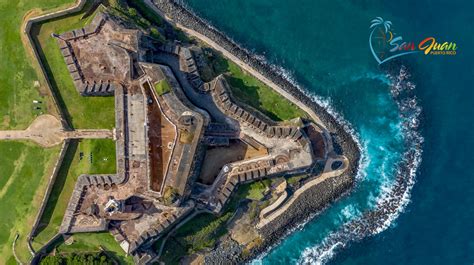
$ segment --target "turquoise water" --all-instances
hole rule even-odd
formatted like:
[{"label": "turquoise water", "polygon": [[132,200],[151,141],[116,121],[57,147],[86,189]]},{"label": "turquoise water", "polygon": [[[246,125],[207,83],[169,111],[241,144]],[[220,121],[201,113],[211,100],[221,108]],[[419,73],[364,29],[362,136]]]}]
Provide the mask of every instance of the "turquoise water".
[{"label": "turquoise water", "polygon": [[474,97],[471,82],[474,75],[473,58],[473,4],[468,1],[396,1],[382,4],[378,1],[318,1],[302,0],[295,4],[282,0],[223,1],[200,0],[187,0],[187,4],[197,13],[247,48],[266,57],[269,62],[283,68],[307,92],[326,104],[353,128],[363,150],[362,169],[353,192],[289,235],[257,263],[271,264],[312,263],[319,261],[314,251],[321,247],[328,235],[337,233],[343,224],[359,217],[366,210],[373,209],[394,183],[398,163],[407,147],[404,143],[405,132],[402,126],[404,119],[390,93],[390,80],[384,68],[379,68],[368,49],[369,22],[377,15],[392,21],[395,31],[406,39],[417,42],[429,36],[456,42],[459,47],[457,56],[434,56],[410,55],[403,60],[416,86],[414,93],[423,110],[419,132],[424,139],[422,162],[417,172],[415,184],[403,213],[382,232],[348,244],[343,248],[337,248],[329,264],[469,264],[474,263],[474,177],[469,167],[474,159],[470,149],[474,146],[472,133]]}]

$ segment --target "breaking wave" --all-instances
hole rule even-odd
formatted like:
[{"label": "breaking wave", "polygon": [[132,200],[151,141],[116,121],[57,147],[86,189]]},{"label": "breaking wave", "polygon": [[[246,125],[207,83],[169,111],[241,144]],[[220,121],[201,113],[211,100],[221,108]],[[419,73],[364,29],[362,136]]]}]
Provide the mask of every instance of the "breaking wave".
[{"label": "breaking wave", "polygon": [[402,154],[402,160],[398,163],[396,171],[396,177],[394,181],[390,183],[385,183],[382,187],[382,192],[376,199],[375,207],[370,210],[364,212],[360,217],[346,223],[337,231],[330,234],[326,237],[320,245],[305,249],[300,258],[299,263],[304,264],[321,264],[325,263],[332,258],[337,251],[347,246],[350,242],[360,240],[368,236],[376,235],[389,227],[405,208],[410,201],[410,194],[415,182],[416,172],[421,162],[422,146],[424,140],[417,130],[420,122],[419,118],[421,111],[416,98],[413,94],[413,90],[417,87],[409,80],[410,76],[407,70],[403,65],[397,75],[388,75],[390,82],[390,92],[398,107],[400,115],[402,119],[402,129],[406,151]]}]

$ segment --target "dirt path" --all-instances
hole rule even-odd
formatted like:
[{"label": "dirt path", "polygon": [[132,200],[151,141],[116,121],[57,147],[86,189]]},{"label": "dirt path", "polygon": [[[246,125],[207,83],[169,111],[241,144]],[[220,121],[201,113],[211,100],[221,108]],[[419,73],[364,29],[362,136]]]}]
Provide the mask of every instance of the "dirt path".
[{"label": "dirt path", "polygon": [[59,144],[66,139],[91,139],[114,138],[114,134],[112,130],[90,129],[85,129],[70,131],[65,131],[58,119],[52,115],[46,114],[37,117],[26,130],[20,130],[0,131],[0,140],[31,140],[44,147],[50,147]]}]

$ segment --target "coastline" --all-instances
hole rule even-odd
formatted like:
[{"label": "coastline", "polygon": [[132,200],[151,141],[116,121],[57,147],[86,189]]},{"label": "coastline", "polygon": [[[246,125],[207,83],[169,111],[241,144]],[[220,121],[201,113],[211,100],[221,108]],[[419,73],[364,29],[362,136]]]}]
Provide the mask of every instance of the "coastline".
[{"label": "coastline", "polygon": [[158,13],[188,33],[193,31],[209,39],[233,56],[247,65],[253,70],[280,88],[280,90],[273,87],[279,94],[287,93],[296,99],[316,114],[318,123],[322,123],[329,133],[330,140],[335,148],[330,152],[334,155],[345,155],[350,162],[348,168],[339,176],[326,180],[319,184],[310,187],[297,197],[291,210],[285,212],[260,230],[265,239],[262,245],[253,249],[251,253],[243,259],[236,254],[234,244],[226,244],[229,246],[219,246],[209,254],[214,263],[220,261],[244,262],[249,261],[265,252],[280,241],[295,228],[305,223],[310,219],[316,216],[318,212],[322,211],[327,205],[350,192],[355,183],[355,178],[357,174],[361,156],[359,146],[347,126],[338,120],[326,109],[316,102],[299,87],[281,72],[260,57],[254,55],[244,48],[213,27],[207,22],[199,17],[182,5],[171,0],[156,0],[152,3],[145,1],[148,5],[152,4]]}]

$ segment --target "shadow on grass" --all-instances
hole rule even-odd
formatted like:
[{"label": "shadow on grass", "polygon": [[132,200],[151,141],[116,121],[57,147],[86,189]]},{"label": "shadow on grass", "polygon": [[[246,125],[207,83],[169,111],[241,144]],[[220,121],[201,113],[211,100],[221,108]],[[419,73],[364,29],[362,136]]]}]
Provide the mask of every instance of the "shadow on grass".
[{"label": "shadow on grass", "polygon": [[164,22],[162,18],[160,16],[156,15],[156,13],[145,4],[143,0],[138,0],[140,1],[134,0],[126,0],[127,5],[131,7],[136,9],[143,17],[144,18],[153,24],[157,26],[162,26]]},{"label": "shadow on grass", "polygon": [[47,204],[43,213],[40,220],[40,224],[35,234],[35,236],[41,233],[50,224],[54,210],[58,203],[59,198],[62,192],[66,182],[72,162],[76,153],[78,146],[78,140],[71,140],[62,163],[55,181],[50,195],[48,199]]},{"label": "shadow on grass", "polygon": [[[212,249],[219,238],[226,234],[228,230],[226,226],[232,215],[232,211],[228,211],[218,217],[208,213],[203,213],[198,215],[178,229],[175,234],[169,237],[165,244],[162,255],[161,261],[165,262],[165,264],[179,264],[181,258],[189,254],[208,249]],[[158,250],[160,246],[157,241],[154,246],[154,250]]]},{"label": "shadow on grass", "polygon": [[208,57],[208,61],[212,69],[216,75],[217,76],[226,73],[230,71],[229,62],[223,57],[222,53],[213,49],[209,48],[205,47],[207,48],[203,48],[204,53],[211,55],[209,56]]},{"label": "shadow on grass", "polygon": [[207,47],[201,47],[202,51],[203,51],[204,57],[211,72],[210,76],[209,81],[213,79],[222,74],[228,73],[230,71],[229,62],[223,57],[222,53],[211,48]]},{"label": "shadow on grass", "polygon": [[[101,252],[105,254],[105,255],[117,263],[114,264],[127,264],[127,262],[124,258],[123,256],[118,256],[116,252],[105,250]],[[100,251],[99,253],[101,253]]]}]

